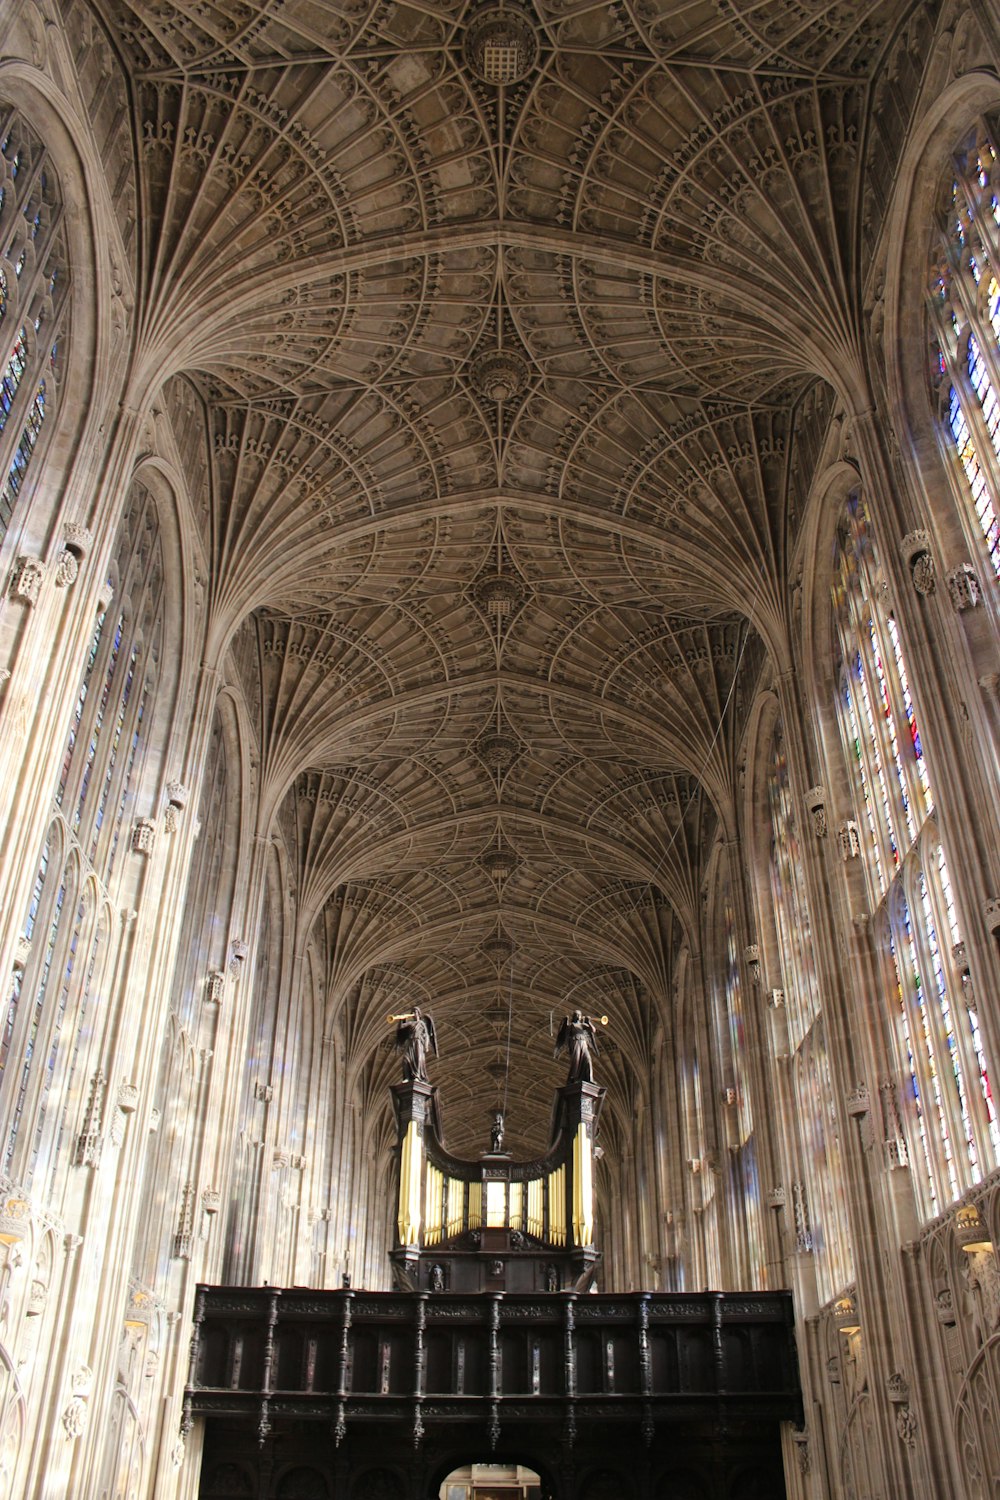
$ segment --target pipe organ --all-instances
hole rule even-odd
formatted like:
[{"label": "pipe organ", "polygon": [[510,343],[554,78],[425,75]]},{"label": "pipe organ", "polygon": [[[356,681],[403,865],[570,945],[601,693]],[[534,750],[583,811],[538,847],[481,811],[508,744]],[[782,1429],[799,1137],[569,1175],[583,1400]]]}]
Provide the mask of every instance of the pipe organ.
[{"label": "pipe organ", "polygon": [[599,1085],[583,1082],[568,1083],[558,1091],[549,1149],[534,1161],[515,1161],[502,1152],[490,1152],[473,1161],[453,1157],[444,1146],[436,1088],[416,1079],[394,1087],[398,1133],[397,1235],[392,1257],[397,1282],[404,1290],[533,1292],[589,1286],[600,1257],[594,1245],[593,1171],[595,1132],[605,1092]]}]

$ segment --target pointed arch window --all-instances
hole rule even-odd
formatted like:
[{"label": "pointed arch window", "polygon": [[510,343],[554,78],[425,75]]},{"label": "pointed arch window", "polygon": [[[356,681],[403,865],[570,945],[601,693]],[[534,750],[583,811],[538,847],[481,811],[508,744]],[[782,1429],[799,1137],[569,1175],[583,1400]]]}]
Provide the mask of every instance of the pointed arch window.
[{"label": "pointed arch window", "polygon": [[878,604],[882,590],[866,509],[859,494],[850,496],[836,541],[833,601],[839,651],[840,721],[847,758],[859,792],[861,819],[871,856],[866,863],[870,896],[874,906],[884,895],[927,816],[933,811],[933,799],[896,621]]},{"label": "pointed arch window", "polygon": [[[0,1045],[0,1068],[12,1077],[1,1092],[4,1169],[18,1173],[22,1182],[52,1170],[58,1153],[79,1126],[77,1116],[84,1087],[78,1065],[98,1027],[100,938],[107,928],[94,917],[98,904],[111,905],[116,858],[140,780],[151,720],[158,711],[159,664],[165,597],[160,529],[156,501],[144,485],[135,482],[118,534],[108,587],[117,597],[115,608],[102,610],[95,625],[71,714],[54,791],[55,811],[64,844],[61,863],[51,869],[51,838],[44,851],[23,934],[28,940],[52,912],[50,940],[42,956],[35,937],[23,974],[14,976]],[[80,892],[89,885],[94,894],[84,904]]]},{"label": "pointed arch window", "polygon": [[840,723],[859,824],[865,831],[865,871],[877,945],[881,954],[895,1069],[892,1102],[882,1101],[887,1140],[892,1140],[892,1113],[898,1110],[900,1130],[926,1213],[937,1213],[1000,1162],[1000,1145],[988,1067],[973,996],[962,976],[962,945],[945,855],[934,818],[934,799],[897,622],[885,606],[874,543],[862,497],[851,495],[837,536],[833,606],[839,651]]},{"label": "pointed arch window", "polygon": [[935,380],[938,386],[940,418],[957,461],[956,469],[965,498],[970,539],[983,553],[995,576],[1000,576],[1000,283],[1000,215],[997,132],[983,120],[955,153],[938,216],[933,250],[929,305],[936,350]]},{"label": "pointed arch window", "polygon": [[0,102],[0,541],[7,532],[15,504],[58,397],[61,368],[60,348],[67,328],[70,283],[61,188],[46,149],[19,111]]},{"label": "pointed arch window", "polygon": [[807,1033],[819,1009],[819,996],[813,959],[812,932],[804,881],[800,840],[791,792],[783,731],[779,720],[773,735],[767,774],[767,785],[771,830],[769,857],[770,895],[781,959],[785,1007],[791,1047],[795,1049]]},{"label": "pointed arch window", "polygon": [[756,1137],[750,1093],[748,1019],[745,1007],[732,883],[728,873],[720,866],[713,908],[719,934],[715,957],[717,1042],[723,1080],[735,1095],[732,1105],[727,1104],[724,1119],[727,1147],[724,1174],[726,1186],[726,1209],[734,1227],[733,1243],[740,1263],[735,1269],[746,1285],[765,1286],[767,1277],[763,1230],[763,1217]]}]

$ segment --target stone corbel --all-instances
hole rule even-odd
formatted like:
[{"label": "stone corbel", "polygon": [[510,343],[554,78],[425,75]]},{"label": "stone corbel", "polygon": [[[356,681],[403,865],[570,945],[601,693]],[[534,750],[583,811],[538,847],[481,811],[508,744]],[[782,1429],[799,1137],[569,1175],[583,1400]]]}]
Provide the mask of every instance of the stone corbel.
[{"label": "stone corbel", "polygon": [[744,959],[747,965],[752,983],[756,986],[760,986],[762,975],[762,970],[759,944],[753,943],[747,945],[744,950]]}]

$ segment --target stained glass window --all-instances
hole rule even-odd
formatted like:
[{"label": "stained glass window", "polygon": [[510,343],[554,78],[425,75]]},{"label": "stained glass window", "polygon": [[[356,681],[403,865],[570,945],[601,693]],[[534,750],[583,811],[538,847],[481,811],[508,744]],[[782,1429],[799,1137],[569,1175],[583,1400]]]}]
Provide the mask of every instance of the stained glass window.
[{"label": "stained glass window", "polygon": [[[83,888],[89,883],[107,907],[111,899],[110,882],[121,837],[141,776],[151,716],[155,708],[165,577],[156,504],[147,488],[135,483],[119,529],[107,588],[121,597],[115,610],[102,611],[94,627],[67,729],[54,799],[68,847],[63,862],[58,909],[76,914],[53,969],[50,955],[42,962],[33,945],[26,969],[10,991],[0,1062],[16,1054],[21,1070],[16,1115],[5,1146],[7,1165],[26,1183],[34,1172],[50,1172],[60,1144],[80,1126],[67,1112],[73,1103],[79,1113],[85,1088],[76,1071],[85,1027],[93,1024],[91,984],[97,958],[88,938],[87,963],[77,960],[84,929]],[[24,932],[29,939],[45,903],[44,884],[49,855],[46,849]],[[35,996],[29,1037],[17,1036],[17,1015],[22,996]]]},{"label": "stained glass window", "polygon": [[794,1050],[808,1031],[819,1009],[819,999],[813,960],[812,932],[805,889],[798,826],[791,792],[784,736],[779,723],[774,733],[767,779],[771,829],[769,866],[771,901],[781,962],[785,1007],[790,1043]]},{"label": "stained glass window", "polygon": [[936,827],[933,795],[899,626],[882,599],[877,557],[863,501],[851,496],[838,537],[833,605],[840,651],[840,720],[846,758],[854,786],[858,822],[868,833],[865,867],[870,905],[884,963],[884,986],[899,1071],[895,1083],[900,1121],[920,1199],[928,1216],[939,1212],[999,1161],[1000,1144],[986,1058],[974,1002],[956,957],[962,946],[946,861]]},{"label": "stained glass window", "polygon": [[864,503],[856,494],[849,499],[843,524],[837,534],[833,599],[840,651],[840,718],[845,750],[859,789],[859,821],[867,832],[871,857],[865,863],[873,906],[884,894],[933,805],[918,725],[895,620],[877,602],[879,595],[878,569]]},{"label": "stained glass window", "polygon": [[0,256],[14,268],[14,277],[0,276],[0,539],[4,536],[56,398],[60,375],[59,347],[67,323],[69,276],[62,202],[57,177],[50,167],[44,147],[17,111],[0,103]]},{"label": "stained glass window", "polygon": [[994,185],[997,157],[993,131],[982,121],[956,153],[939,220],[929,295],[930,318],[936,337],[936,368],[933,375],[940,388],[942,420],[946,423],[967,499],[971,531],[978,532],[986,563],[1000,577],[1000,522],[997,504],[1000,473],[1000,284],[996,278],[1000,259],[1000,210]]}]

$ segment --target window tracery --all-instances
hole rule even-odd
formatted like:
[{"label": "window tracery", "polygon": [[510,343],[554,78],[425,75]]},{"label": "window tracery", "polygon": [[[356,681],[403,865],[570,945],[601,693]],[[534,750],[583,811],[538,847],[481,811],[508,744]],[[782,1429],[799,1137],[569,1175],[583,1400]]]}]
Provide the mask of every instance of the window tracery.
[{"label": "window tracery", "polygon": [[854,1273],[838,1122],[814,957],[814,943],[805,884],[797,820],[791,791],[783,726],[778,719],[771,737],[767,769],[769,832],[768,858],[770,903],[781,968],[783,1006],[789,1054],[793,1057],[798,1108],[795,1115],[819,1294],[826,1301],[850,1283]]},{"label": "window tracery", "polygon": [[722,1180],[725,1184],[726,1212],[730,1215],[740,1264],[738,1272],[746,1285],[766,1286],[766,1260],[763,1236],[762,1201],[749,1072],[746,1002],[743,991],[732,881],[727,871],[718,873],[714,913],[719,939],[716,946],[716,1010],[722,1079],[734,1098],[731,1106],[727,1106],[727,1159],[722,1165]]},{"label": "window tracery", "polygon": [[[94,988],[108,934],[107,924],[96,919],[98,904],[108,904],[122,833],[134,802],[158,686],[158,646],[165,603],[160,527],[154,498],[142,484],[135,484],[120,527],[109,583],[122,602],[98,615],[75,701],[54,791],[54,811],[59,837],[46,842],[22,933],[32,946],[23,972],[14,976],[0,1049],[0,1069],[16,1068],[5,1125],[4,1167],[29,1185],[38,1171],[52,1172],[77,1124],[71,1113],[84,1105],[87,1067],[83,1062],[95,1025]],[[44,949],[36,938],[39,928],[47,933]],[[32,997],[26,1013],[20,1003],[22,995]],[[57,847],[59,864],[51,864]]]},{"label": "window tracery", "polygon": [[1000,577],[1000,521],[997,498],[1000,488],[1000,304],[1000,206],[995,185],[997,157],[994,131],[982,120],[954,155],[949,183],[939,215],[930,291],[930,317],[935,336],[942,421],[946,424],[962,476],[971,531],[976,531],[995,574]]},{"label": "window tracery", "polygon": [[[903,1124],[919,1202],[929,1217],[956,1198],[996,1163],[1000,1144],[981,1032],[968,988],[962,984],[954,952],[961,942],[945,854],[936,828],[933,790],[925,761],[898,624],[882,605],[877,557],[862,497],[850,496],[836,542],[833,605],[840,657],[838,666],[840,725],[859,818],[868,831],[865,873],[877,947],[882,957],[884,993],[894,1000],[893,1045],[900,1083]],[[887,1149],[896,1150],[893,1122],[883,1119]]]},{"label": "window tracery", "polygon": [[0,540],[6,533],[32,458],[58,395],[61,366],[60,350],[68,319],[69,277],[61,189],[46,150],[18,110],[0,103],[0,370]]}]

